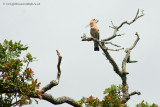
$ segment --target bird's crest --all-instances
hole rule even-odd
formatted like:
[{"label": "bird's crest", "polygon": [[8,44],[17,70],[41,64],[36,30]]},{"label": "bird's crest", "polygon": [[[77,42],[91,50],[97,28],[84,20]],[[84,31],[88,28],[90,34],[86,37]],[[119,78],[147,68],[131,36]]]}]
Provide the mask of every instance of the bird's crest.
[{"label": "bird's crest", "polygon": [[90,22],[90,26],[92,27],[97,25],[96,24],[98,23],[98,20],[94,19],[93,18]]},{"label": "bird's crest", "polygon": [[93,19],[89,22],[91,23],[85,26],[88,27],[92,25],[94,25],[99,22],[97,19]]},{"label": "bird's crest", "polygon": [[92,19],[90,22],[90,24],[93,23],[98,23],[98,20],[96,19]]}]

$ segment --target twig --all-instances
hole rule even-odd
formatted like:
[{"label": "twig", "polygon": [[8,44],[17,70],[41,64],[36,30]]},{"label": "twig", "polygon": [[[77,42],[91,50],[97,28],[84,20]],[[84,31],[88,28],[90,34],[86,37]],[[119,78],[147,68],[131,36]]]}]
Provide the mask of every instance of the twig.
[{"label": "twig", "polygon": [[107,50],[114,51],[119,51],[124,49],[125,48],[121,48],[119,49],[109,49]]},{"label": "twig", "polygon": [[103,42],[106,44],[110,44],[117,47],[121,47],[121,46],[114,44],[111,42]]},{"label": "twig", "polygon": [[29,61],[26,66],[25,71],[26,71],[29,65],[30,61]]},{"label": "twig", "polygon": [[122,22],[119,26],[115,26],[111,20],[112,27],[111,25],[110,27],[114,29],[113,35],[112,35],[109,37],[105,39],[102,40],[104,41],[108,41],[116,37],[118,35],[116,34],[121,27],[125,24],[131,25],[129,24],[131,24],[141,17],[144,16],[143,10],[141,11],[141,15],[138,16],[139,12],[139,8],[137,12],[137,13],[134,19],[131,21],[130,22],[126,21]]},{"label": "twig", "polygon": [[85,33],[81,38],[82,38],[82,41],[92,41],[93,39],[93,37],[87,37]]},{"label": "twig", "polygon": [[129,55],[127,62],[128,63],[135,63],[139,61],[132,61],[131,62],[130,57]]},{"label": "twig", "polygon": [[136,41],[134,43],[129,49],[131,50],[135,47],[139,40],[140,39],[138,33],[136,32],[135,34],[137,37]]}]

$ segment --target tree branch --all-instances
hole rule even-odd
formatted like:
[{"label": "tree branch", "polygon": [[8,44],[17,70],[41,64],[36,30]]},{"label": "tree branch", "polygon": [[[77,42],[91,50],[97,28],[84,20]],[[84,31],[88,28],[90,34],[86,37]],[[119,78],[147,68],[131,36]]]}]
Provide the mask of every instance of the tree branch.
[{"label": "tree branch", "polygon": [[118,49],[109,49],[107,50],[114,51],[119,51],[124,49],[125,48],[120,48]]},{"label": "tree branch", "polygon": [[107,47],[103,44],[100,42],[99,41],[99,45],[102,50],[103,50],[104,54],[109,61],[112,65],[115,72],[120,76],[122,75],[120,70],[119,69],[118,65],[117,64],[111,56],[107,50]]},{"label": "tree branch", "polygon": [[126,64],[128,60],[129,58],[130,60],[130,54],[131,50],[135,47],[139,40],[140,39],[138,34],[137,31],[135,35],[137,35],[137,38],[131,47],[126,49],[126,51],[125,49],[126,54],[123,60],[122,65],[122,72],[126,72]]},{"label": "tree branch", "polygon": [[93,41],[94,40],[93,37],[87,37],[85,33],[81,38],[82,38],[82,41]]},{"label": "tree branch", "polygon": [[121,46],[114,44],[111,42],[103,42],[106,44],[110,44],[117,47],[121,47]]},{"label": "tree branch", "polygon": [[[130,98],[131,95],[134,95],[134,93],[137,94],[135,92],[130,94],[128,92],[128,87],[126,74],[128,74],[128,72],[126,72],[126,64],[129,60],[130,63],[130,54],[131,50],[135,47],[140,38],[139,37],[138,33],[136,32],[135,36],[136,34],[137,36],[137,38],[133,44],[130,48],[127,48],[125,52],[126,52],[126,54],[123,60],[122,65],[122,74],[123,74],[121,78],[122,80],[122,85],[125,89],[123,92],[123,99],[122,97],[123,102],[127,102]],[[140,92],[138,92],[138,95],[140,95]]]},{"label": "tree branch", "polygon": [[[43,94],[42,95],[43,100],[45,100],[55,105],[66,103],[71,105],[75,107],[80,107],[80,105],[73,99],[69,97],[64,96],[57,98],[55,98],[50,94],[45,93]],[[39,96],[31,96],[34,98],[39,98]]]},{"label": "tree branch", "polygon": [[58,57],[58,62],[57,67],[58,71],[57,76],[57,80],[53,80],[48,84],[42,88],[43,92],[44,93],[49,90],[53,87],[58,85],[60,80],[61,72],[60,66],[62,58],[62,56],[61,56],[59,51],[57,50],[56,50]]},{"label": "tree branch", "polygon": [[[109,61],[112,65],[115,72],[120,76],[121,75],[121,71],[120,71],[118,66],[114,60],[108,52],[108,50],[111,50],[111,49],[107,49],[109,48],[104,45],[106,43],[103,41],[99,41],[96,39],[92,37],[88,37],[84,34],[81,38],[82,38],[82,41],[96,41],[104,53],[104,54]],[[116,51],[114,50],[112,48],[112,52],[113,51]]]},{"label": "tree branch", "polygon": [[139,95],[142,93],[138,91],[133,91],[135,92],[132,92],[128,95],[131,96],[136,94]]},{"label": "tree branch", "polygon": [[56,52],[57,50],[58,60],[57,68],[58,70],[57,77],[57,81],[56,79],[57,83],[59,83],[60,79],[61,71],[60,66],[62,58],[62,56],[61,56],[59,51],[57,49]]},{"label": "tree branch", "polygon": [[111,20],[112,26],[109,26],[114,29],[113,35],[111,35],[111,36],[107,38],[102,40],[103,41],[108,41],[116,37],[117,36],[119,36],[117,33],[120,28],[125,24],[131,25],[129,24],[131,24],[141,17],[144,16],[143,10],[141,11],[141,15],[138,16],[139,12],[139,8],[137,12],[137,13],[134,19],[131,21],[130,22],[126,21],[122,22],[119,26],[115,26]]},{"label": "tree branch", "polygon": [[[45,100],[51,103],[56,105],[60,104],[67,103],[75,107],[80,107],[80,105],[78,103],[77,104],[75,100],[69,97],[63,96],[64,97],[55,98],[51,95],[46,93],[45,92],[49,90],[55,86],[59,84],[61,73],[60,65],[61,65],[62,56],[61,56],[59,51],[57,49],[56,51],[58,56],[58,60],[57,69],[58,69],[57,78],[56,80],[53,80],[48,84],[44,87],[42,89],[42,94],[41,95],[43,100]],[[34,98],[39,98],[39,96],[31,96]]]}]

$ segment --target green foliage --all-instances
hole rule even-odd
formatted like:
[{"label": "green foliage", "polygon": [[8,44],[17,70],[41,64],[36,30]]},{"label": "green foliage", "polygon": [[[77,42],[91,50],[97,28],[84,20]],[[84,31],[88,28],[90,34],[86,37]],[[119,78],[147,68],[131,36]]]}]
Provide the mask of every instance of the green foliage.
[{"label": "green foliage", "polygon": [[136,107],[158,107],[158,105],[154,103],[151,105],[150,105],[146,102],[145,104],[143,99],[143,101],[142,102],[136,105]]},{"label": "green foliage", "polygon": [[[111,87],[104,90],[104,94],[105,96],[102,100],[101,102],[99,99],[92,96],[91,96],[88,98],[83,97],[80,101],[77,101],[77,104],[78,102],[81,106],[85,105],[87,107],[129,107],[128,105],[123,102],[122,101],[122,91],[123,91],[126,89],[120,85],[119,86],[113,85],[111,85]],[[142,102],[136,105],[136,107],[158,107],[158,105],[153,103],[154,104],[150,105],[146,102],[145,104],[143,99],[143,101]]]},{"label": "green foliage", "polygon": [[[105,97],[104,97],[101,102],[99,99],[92,96],[91,96],[88,98],[83,97],[80,101],[77,101],[77,104],[78,102],[81,106],[85,105],[87,107],[129,107],[128,105],[123,102],[122,101],[122,91],[123,91],[126,89],[120,85],[119,86],[113,85],[112,84],[110,88],[105,89],[104,93]],[[136,105],[136,107],[158,107],[158,105],[153,103],[154,104],[150,105],[146,102],[145,104],[143,99],[143,101],[142,102]]]},{"label": "green foliage", "polygon": [[37,78],[35,81],[33,77],[34,75],[34,74],[31,68],[28,67],[29,63],[33,61],[34,61],[35,58],[29,53],[25,56],[23,60],[20,57],[20,53],[21,55],[22,51],[26,51],[28,48],[28,47],[21,44],[21,41],[12,43],[14,42],[5,40],[4,43],[0,43],[0,106],[14,106],[19,105],[19,106],[32,103],[30,96],[39,95],[39,90],[38,90],[40,83],[37,82]]},{"label": "green foliage", "polygon": [[102,101],[103,102],[102,106],[105,107],[127,107],[127,105],[123,103],[125,102],[122,102],[122,90],[124,90],[124,89],[121,85],[117,86],[115,85],[111,85],[111,87],[106,89],[105,88],[104,94],[106,95]]},{"label": "green foliage", "polygon": [[102,100],[101,102],[98,98],[93,98],[95,97],[91,96],[88,98],[83,97],[80,101],[77,102],[81,104],[81,107],[84,103],[86,107],[127,107],[127,105],[122,102],[122,93],[121,93],[123,88],[122,87],[121,85],[117,86],[113,85],[110,86],[112,87],[105,89],[104,93],[105,95],[105,96]]}]

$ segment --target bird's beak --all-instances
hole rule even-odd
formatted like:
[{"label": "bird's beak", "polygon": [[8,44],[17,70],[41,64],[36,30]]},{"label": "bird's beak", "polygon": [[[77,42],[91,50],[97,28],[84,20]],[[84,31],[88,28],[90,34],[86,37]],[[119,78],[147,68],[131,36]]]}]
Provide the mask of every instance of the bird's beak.
[{"label": "bird's beak", "polygon": [[99,21],[100,20],[97,20],[97,24]]},{"label": "bird's beak", "polygon": [[86,28],[90,26],[91,25],[89,24],[84,27]]}]

